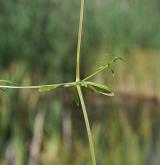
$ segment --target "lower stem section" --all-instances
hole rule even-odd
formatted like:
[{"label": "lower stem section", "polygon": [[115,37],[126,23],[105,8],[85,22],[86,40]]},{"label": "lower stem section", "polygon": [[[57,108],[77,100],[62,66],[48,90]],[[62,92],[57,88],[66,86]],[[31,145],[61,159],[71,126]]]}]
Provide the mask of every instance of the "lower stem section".
[{"label": "lower stem section", "polygon": [[79,96],[82,108],[84,118],[86,126],[88,137],[90,148],[91,156],[92,160],[92,164],[95,165],[96,165],[96,161],[94,147],[92,137],[90,126],[89,122],[86,108],[85,103],[83,97],[82,91],[80,86],[78,85],[77,84],[77,89]]}]

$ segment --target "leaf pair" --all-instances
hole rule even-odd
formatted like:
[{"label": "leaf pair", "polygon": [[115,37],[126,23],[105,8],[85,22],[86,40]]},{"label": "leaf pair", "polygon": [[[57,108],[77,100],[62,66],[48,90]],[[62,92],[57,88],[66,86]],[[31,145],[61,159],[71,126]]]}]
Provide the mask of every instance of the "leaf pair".
[{"label": "leaf pair", "polygon": [[104,95],[111,96],[113,96],[114,95],[112,91],[111,91],[107,85],[103,85],[101,84],[88,81],[78,81],[80,82],[66,83],[58,84],[48,85],[40,86],[38,90],[41,92],[48,92],[54,90],[58,88],[62,88],[71,87],[75,88],[77,85],[85,88],[91,90],[91,91],[100,93]]},{"label": "leaf pair", "polygon": [[97,92],[104,95],[109,96],[114,96],[114,94],[107,85],[99,84],[101,83],[96,83],[88,81],[82,81],[81,84],[82,87],[86,87],[84,88],[91,90],[89,91]]},{"label": "leaf pair", "polygon": [[77,105],[79,106],[80,104],[79,96],[77,90],[77,88],[75,87],[79,86],[83,88],[85,88],[93,92],[97,92],[104,95],[109,96],[114,96],[114,94],[107,85],[99,84],[101,83],[96,83],[88,81],[78,81],[80,82],[65,83],[59,84],[47,85],[41,86],[37,89],[41,92],[47,92],[60,88],[72,87],[74,95],[74,99],[75,99]]},{"label": "leaf pair", "polygon": [[[95,92],[108,96],[114,96],[114,93],[110,90],[108,86],[102,84],[86,81],[80,81],[78,85],[87,89],[93,92]],[[80,101],[78,93],[76,87],[73,87],[73,89],[75,101],[78,107],[80,105]]]}]

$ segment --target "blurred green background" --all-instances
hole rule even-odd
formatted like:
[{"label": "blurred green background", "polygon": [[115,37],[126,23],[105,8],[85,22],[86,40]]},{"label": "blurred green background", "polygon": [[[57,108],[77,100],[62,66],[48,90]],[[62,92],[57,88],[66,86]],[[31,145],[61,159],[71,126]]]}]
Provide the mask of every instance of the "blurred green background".
[{"label": "blurred green background", "polygon": [[[125,62],[119,62],[114,65],[114,69],[116,74],[114,79],[110,72],[104,72],[93,79],[93,81],[109,84],[115,93],[115,97],[110,98],[101,96],[97,94],[84,91],[87,105],[89,118],[91,123],[94,143],[96,151],[97,165],[160,165],[160,90],[160,30],[160,0],[86,0],[84,24],[84,30],[82,42],[82,59],[81,64],[83,77],[111,59],[116,55],[123,57]],[[75,78],[75,67],[80,0],[0,0],[0,79],[8,79],[20,85],[33,85],[73,81]],[[6,90],[7,96],[0,91],[0,165],[91,165],[89,149],[86,131],[81,109],[76,107],[73,95],[71,90],[67,89],[48,93],[40,93],[36,91],[26,90]]]}]

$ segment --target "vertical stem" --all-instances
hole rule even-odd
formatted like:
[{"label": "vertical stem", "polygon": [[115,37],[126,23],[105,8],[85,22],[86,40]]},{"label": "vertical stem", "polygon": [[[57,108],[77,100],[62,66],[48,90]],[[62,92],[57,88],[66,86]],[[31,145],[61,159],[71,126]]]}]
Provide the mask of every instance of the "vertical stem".
[{"label": "vertical stem", "polygon": [[80,79],[80,56],[81,42],[82,37],[83,23],[84,8],[84,1],[86,0],[81,0],[81,6],[80,13],[79,28],[78,38],[77,53],[77,58],[76,73],[76,81],[79,81]]},{"label": "vertical stem", "polygon": [[92,160],[92,164],[95,165],[96,165],[96,161],[94,147],[92,137],[90,126],[87,114],[87,112],[85,104],[83,97],[82,90],[81,92],[81,88],[78,84],[77,89],[79,96],[82,108],[84,118],[86,126],[88,137],[90,148],[91,156]]},{"label": "vertical stem", "polygon": [[[90,150],[91,154],[92,162],[93,165],[96,165],[96,161],[94,147],[92,137],[90,126],[87,114],[87,112],[85,104],[83,97],[82,90],[81,92],[81,88],[78,84],[77,86],[77,89],[81,104],[84,118],[87,131],[88,138],[89,142]],[[80,57],[81,43],[82,37],[83,25],[84,9],[84,4],[85,0],[81,0],[80,16],[79,25],[78,41],[77,50],[77,56],[76,73],[76,81],[80,81]]]}]

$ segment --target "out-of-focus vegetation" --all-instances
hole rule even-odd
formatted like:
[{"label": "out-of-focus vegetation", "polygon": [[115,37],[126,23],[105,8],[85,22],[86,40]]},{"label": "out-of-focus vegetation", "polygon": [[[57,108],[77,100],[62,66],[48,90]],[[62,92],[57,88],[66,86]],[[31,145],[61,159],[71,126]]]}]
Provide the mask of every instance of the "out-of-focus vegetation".
[{"label": "out-of-focus vegetation", "polygon": [[[159,19],[160,13],[160,0],[133,0],[87,0],[86,4],[84,33],[82,43],[82,70],[85,75],[92,71],[114,55],[119,55],[124,57],[126,63],[116,64],[115,69],[116,77],[113,79],[109,73],[102,77],[101,75],[97,76],[97,81],[110,82],[116,94],[115,98],[110,99],[86,93],[86,99],[88,103],[89,113],[89,117],[91,121],[94,140],[96,147],[97,163],[104,165],[108,164],[121,165],[129,164],[134,165],[144,165],[149,164],[156,165],[160,164],[160,152],[159,148],[160,142],[159,126],[160,122],[159,104],[160,90],[159,83],[160,85],[159,67],[160,63],[160,23]],[[79,11],[79,0],[75,1],[71,0],[60,1],[56,0],[15,0],[2,0],[0,3],[0,79],[8,79],[18,84],[29,85],[71,81],[75,79],[75,66]],[[41,94],[35,91],[25,90],[6,90],[7,96],[0,92],[0,164],[11,164],[20,165],[27,164],[31,165],[38,164],[61,164],[90,164],[90,157],[86,133],[82,115],[76,106],[70,90],[61,91],[60,90],[53,93]]]}]

